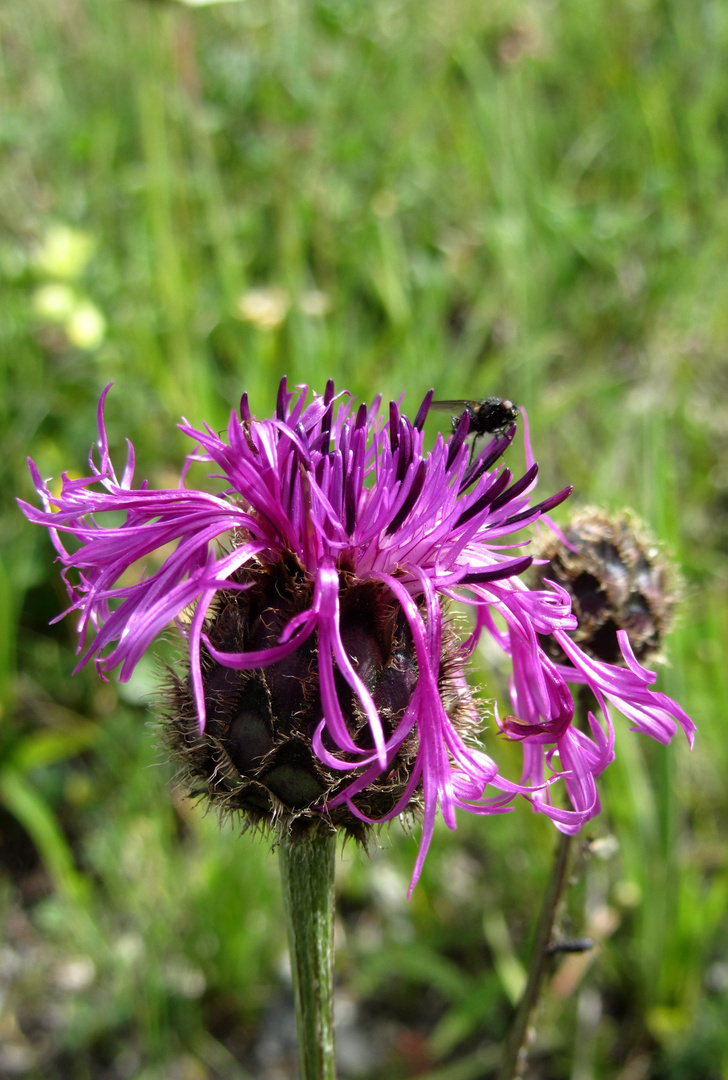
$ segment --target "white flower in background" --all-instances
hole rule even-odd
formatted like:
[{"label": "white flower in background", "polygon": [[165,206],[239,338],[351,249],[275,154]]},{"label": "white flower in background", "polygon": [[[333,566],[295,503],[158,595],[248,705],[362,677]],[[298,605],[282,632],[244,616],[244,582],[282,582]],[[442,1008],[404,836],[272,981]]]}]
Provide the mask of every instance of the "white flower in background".
[{"label": "white flower in background", "polygon": [[290,298],[287,291],[277,286],[249,289],[240,298],[237,305],[237,312],[240,318],[262,330],[273,330],[282,324],[287,314],[290,304]]}]

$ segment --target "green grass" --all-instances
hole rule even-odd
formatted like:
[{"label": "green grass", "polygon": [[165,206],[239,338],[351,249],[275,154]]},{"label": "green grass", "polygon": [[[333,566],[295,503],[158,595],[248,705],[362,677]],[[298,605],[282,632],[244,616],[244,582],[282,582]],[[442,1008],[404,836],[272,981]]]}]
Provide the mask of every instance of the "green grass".
[{"label": "green grass", "polygon": [[[0,847],[5,863],[0,885],[8,946],[19,959],[0,1033],[32,1078],[238,1078],[265,1073],[251,1052],[285,988],[276,869],[265,845],[224,830],[176,796],[137,684],[122,695],[88,670],[73,678],[73,621],[47,626],[66,603],[49,540],[24,522],[12,499],[33,496],[24,458],[31,452],[45,476],[84,470],[100,390],[113,379],[106,420],[117,460],[134,440],[139,478],[167,482],[184,454],[178,415],[220,429],[246,389],[258,414],[268,413],[281,375],[322,388],[329,375],[358,395],[405,395],[412,406],[432,384],[441,397],[502,393],[527,406],[544,492],[571,481],[577,501],[634,506],[669,545],[684,569],[685,594],[661,687],[682,700],[701,728],[696,749],[655,747],[619,727],[617,761],[602,780],[604,811],[589,835],[617,835],[620,852],[610,860],[586,859],[568,905],[574,927],[601,926],[606,940],[583,982],[564,1001],[549,990],[539,1017],[535,1075],[579,1079],[719,1080],[728,1076],[728,986],[726,741],[722,729],[727,631],[728,249],[728,9],[722,0],[493,0],[247,0],[195,9],[150,0],[6,0],[0,11],[0,431],[0,625]],[[417,841],[393,827],[371,865],[350,851],[340,873],[340,982],[364,1031],[396,1024],[395,1053],[368,1067],[368,1077],[488,1077],[508,1019],[508,974],[523,960],[555,837],[522,805],[513,815],[439,831],[422,882],[409,905],[403,899]],[[275,289],[268,329],[246,319],[252,289]],[[501,692],[494,673],[481,673],[492,694]]]}]

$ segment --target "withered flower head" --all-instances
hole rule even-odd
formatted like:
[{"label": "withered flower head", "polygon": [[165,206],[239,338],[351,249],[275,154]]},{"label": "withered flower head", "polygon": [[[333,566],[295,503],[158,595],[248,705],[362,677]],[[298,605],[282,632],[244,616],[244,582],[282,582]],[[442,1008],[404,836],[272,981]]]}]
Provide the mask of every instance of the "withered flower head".
[{"label": "withered flower head", "polygon": [[[50,529],[74,610],[79,614],[79,667],[93,658],[101,675],[120,665],[120,679],[127,680],[151,642],[172,623],[184,644],[185,665],[170,689],[170,736],[195,785],[224,807],[242,811],[251,822],[299,828],[314,819],[361,835],[366,825],[393,818],[414,805],[421,807],[423,828],[412,884],[420,874],[439,808],[451,829],[458,809],[480,814],[499,813],[520,792],[565,830],[574,832],[599,809],[594,779],[613,757],[613,733],[606,700],[611,700],[644,732],[667,742],[679,723],[692,740],[693,724],[674,701],[649,689],[655,676],[641,668],[620,635],[626,668],[590,658],[566,633],[577,628],[568,591],[557,583],[532,591],[521,577],[533,558],[513,551],[525,541],[520,532],[568,496],[570,488],[531,506],[538,471],[526,436],[527,471],[517,480],[500,460],[517,428],[495,438],[469,463],[467,410],[453,432],[425,452],[423,428],[433,393],[429,393],[412,421],[392,402],[386,419],[379,414],[380,399],[355,409],[347,393],[335,396],[333,382],[309,401],[305,385],[290,393],[282,380],[274,417],[259,420],[251,414],[245,394],[222,439],[210,428],[180,427],[198,445],[187,461],[210,463],[228,486],[221,495],[185,488],[186,466],[177,489],[132,488],[134,457],[131,444],[124,474],[118,480],[110,459],[101,399],[98,412],[99,464],[90,456],[91,476],[76,480],[64,475],[60,494],[53,493],[30,462],[42,510],[20,503],[27,518]],[[480,722],[467,681],[468,660],[485,630],[511,658],[514,716],[498,721],[503,734],[523,744],[524,771],[520,785],[504,778],[473,736]],[[607,731],[592,717],[592,738],[574,727],[570,680],[590,685],[602,710]],[[476,626],[461,642],[447,610],[451,599],[473,606]],[[572,808],[554,806],[550,790],[562,779]],[[553,637],[569,661],[556,665],[541,643]],[[156,553],[162,564],[134,578],[129,571]],[[74,539],[74,551],[64,547],[63,534]]]},{"label": "withered flower head", "polygon": [[[642,522],[630,511],[611,513],[589,506],[573,514],[563,532],[563,539],[551,532],[531,550],[540,560],[529,572],[537,588],[549,579],[564,587],[572,597],[572,610],[579,624],[569,635],[589,655],[609,663],[624,663],[616,632],[626,630],[633,653],[642,663],[659,659],[663,642],[672,627],[679,580],[676,569]],[[547,639],[546,648],[555,659],[565,660],[563,652],[552,639]],[[539,563],[541,558],[548,560],[545,566]]]}]

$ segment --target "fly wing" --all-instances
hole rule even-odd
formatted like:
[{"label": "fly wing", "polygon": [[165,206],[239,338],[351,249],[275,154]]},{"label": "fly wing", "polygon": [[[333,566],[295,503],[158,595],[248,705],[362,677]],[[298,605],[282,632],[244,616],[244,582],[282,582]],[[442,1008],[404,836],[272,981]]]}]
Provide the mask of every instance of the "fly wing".
[{"label": "fly wing", "polygon": [[436,400],[431,402],[431,408],[440,411],[452,413],[461,413],[467,409],[471,409],[478,406],[476,402],[460,399],[451,399],[444,400]]}]

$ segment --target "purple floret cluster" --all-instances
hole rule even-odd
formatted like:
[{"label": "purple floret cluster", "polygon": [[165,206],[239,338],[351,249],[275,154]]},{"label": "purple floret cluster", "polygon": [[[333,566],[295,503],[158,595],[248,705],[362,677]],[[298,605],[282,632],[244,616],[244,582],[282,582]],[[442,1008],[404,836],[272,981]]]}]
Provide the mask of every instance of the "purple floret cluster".
[{"label": "purple floret cluster", "polygon": [[[423,806],[422,839],[412,882],[419,877],[439,808],[448,827],[455,828],[457,809],[481,814],[502,812],[521,794],[565,832],[574,833],[600,810],[596,779],[615,756],[611,704],[639,731],[667,744],[680,724],[692,745],[694,724],[675,701],[651,688],[656,677],[635,660],[625,631],[618,634],[625,666],[604,663],[587,655],[568,634],[577,627],[568,592],[555,582],[530,589],[521,576],[532,563],[526,530],[566,498],[571,488],[532,504],[538,469],[526,438],[527,470],[516,480],[501,459],[516,434],[515,425],[471,459],[467,410],[454,432],[425,450],[423,428],[432,397],[429,392],[412,421],[392,402],[387,416],[380,415],[380,400],[358,406],[329,382],[323,394],[310,396],[305,385],[290,393],[282,380],[273,418],[256,420],[244,395],[222,438],[211,429],[179,425],[195,443],[176,489],[133,488],[134,458],[132,444],[120,479],[112,466],[104,422],[105,389],[98,407],[98,455],[90,454],[90,476],[75,480],[64,474],[60,494],[54,494],[31,461],[30,466],[43,509],[20,502],[27,518],[50,529],[74,612],[79,613],[79,668],[92,659],[102,675],[118,667],[125,681],[152,642],[173,623],[184,641],[199,727],[204,730],[209,707],[204,684],[205,658],[234,671],[264,670],[290,656],[315,634],[321,716],[310,741],[315,756],[345,781],[320,809],[322,813],[346,805],[354,816],[368,821],[356,797],[390,769],[404,741],[416,736],[416,758],[401,796],[386,818],[402,813],[417,793]],[[341,633],[340,600],[344,583],[373,583],[401,608],[414,656],[416,684],[396,726],[383,722],[365,673]],[[210,621],[218,597],[251,588],[244,571],[293,559],[306,578],[310,603],[288,619],[274,644],[238,652],[223,652],[210,641]],[[453,695],[469,700],[466,662],[485,634],[510,658],[512,714],[495,718],[501,733],[523,747],[523,772],[518,782],[502,778],[494,761],[454,723]],[[450,689],[443,695],[443,634],[449,631],[449,602],[461,601],[474,611],[474,629],[458,647],[458,663],[448,660]],[[192,462],[205,462],[226,485],[220,495],[185,487]],[[588,732],[575,724],[571,684],[587,685],[599,709],[588,713]],[[368,728],[368,739],[354,737],[341,703],[343,680]],[[554,662],[543,646],[550,637],[568,662]]]}]

